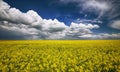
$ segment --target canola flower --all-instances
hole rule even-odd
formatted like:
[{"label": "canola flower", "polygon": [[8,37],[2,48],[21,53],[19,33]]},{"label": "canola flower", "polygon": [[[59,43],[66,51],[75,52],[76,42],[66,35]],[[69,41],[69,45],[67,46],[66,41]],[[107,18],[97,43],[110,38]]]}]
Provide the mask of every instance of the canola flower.
[{"label": "canola flower", "polygon": [[0,41],[0,72],[120,72],[120,40],[41,40],[37,41],[33,40],[25,40],[21,41]]}]

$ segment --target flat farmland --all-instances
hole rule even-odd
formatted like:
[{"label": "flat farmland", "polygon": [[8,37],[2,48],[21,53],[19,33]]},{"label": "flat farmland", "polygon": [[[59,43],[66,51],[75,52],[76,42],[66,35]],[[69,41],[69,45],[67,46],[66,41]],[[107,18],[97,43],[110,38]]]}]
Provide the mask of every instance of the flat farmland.
[{"label": "flat farmland", "polygon": [[120,72],[120,40],[10,40],[6,40],[4,41],[0,41],[0,72]]}]

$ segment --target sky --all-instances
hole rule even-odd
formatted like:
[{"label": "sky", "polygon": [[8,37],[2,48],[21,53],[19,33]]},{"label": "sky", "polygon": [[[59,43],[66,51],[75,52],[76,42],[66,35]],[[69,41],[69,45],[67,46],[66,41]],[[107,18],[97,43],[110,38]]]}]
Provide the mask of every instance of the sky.
[{"label": "sky", "polygon": [[23,0],[0,0],[0,40],[7,40],[11,39],[16,40],[22,39],[29,40],[33,39],[37,40],[42,39],[120,39],[120,0]]}]

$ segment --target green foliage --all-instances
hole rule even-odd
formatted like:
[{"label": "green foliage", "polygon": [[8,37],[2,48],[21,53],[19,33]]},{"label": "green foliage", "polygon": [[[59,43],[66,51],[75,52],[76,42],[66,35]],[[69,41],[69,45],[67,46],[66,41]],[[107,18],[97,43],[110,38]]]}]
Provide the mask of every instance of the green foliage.
[{"label": "green foliage", "polygon": [[34,41],[25,40],[27,41],[0,41],[0,72],[120,72],[120,41],[118,40],[64,40],[42,40],[38,41],[32,40]]}]

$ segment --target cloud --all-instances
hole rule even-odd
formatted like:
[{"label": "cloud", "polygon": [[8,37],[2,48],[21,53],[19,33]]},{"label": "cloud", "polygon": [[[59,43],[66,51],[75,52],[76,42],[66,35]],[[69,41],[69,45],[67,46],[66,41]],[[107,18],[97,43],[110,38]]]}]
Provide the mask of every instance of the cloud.
[{"label": "cloud", "polygon": [[82,0],[61,0],[59,1],[65,4],[73,2],[80,2]]},{"label": "cloud", "polygon": [[119,29],[120,31],[120,20],[116,20],[114,21],[110,24],[110,28],[111,27],[115,29]]},{"label": "cloud", "polygon": [[99,0],[61,0],[59,1],[65,4],[72,3],[77,3],[78,5],[76,6],[80,7],[80,11],[82,7],[82,11],[88,12],[92,12],[93,14],[93,12],[98,15],[98,19],[102,17],[105,13],[111,9],[111,5],[109,1]]},{"label": "cloud", "polygon": [[78,36],[86,35],[87,34],[91,34],[92,33],[91,29],[99,28],[99,26],[97,25],[88,24],[86,25],[81,23],[79,24],[75,23],[71,23],[70,27],[66,30],[65,37],[64,35],[63,39],[82,39]]},{"label": "cloud", "polygon": [[108,4],[106,2],[102,2],[95,0],[88,0],[88,2],[87,0],[83,6],[85,9],[94,8],[92,9],[99,10],[105,10],[109,9]]},{"label": "cloud", "polygon": [[88,12],[86,11],[98,14],[98,19],[105,17],[107,17],[107,19],[111,19],[110,20],[120,16],[120,1],[118,0],[59,0],[61,3],[66,4],[72,3],[76,3],[76,6],[80,7],[79,8],[81,12],[82,10],[81,9],[82,7],[83,11]]},{"label": "cloud", "polygon": [[76,23],[87,23],[98,24],[102,24],[103,22],[99,20],[95,20],[83,19],[78,18],[78,19],[73,21]]},{"label": "cloud", "polygon": [[120,15],[120,1],[118,0],[113,0],[108,2],[111,4],[111,10],[110,8],[109,12],[106,13],[108,14],[106,14],[109,20],[112,20],[118,18]]},{"label": "cloud", "polygon": [[[3,37],[4,35],[3,39],[8,39],[6,38],[11,39],[32,39],[36,36],[38,36],[36,35],[40,32],[36,29],[34,28],[29,28],[29,25],[21,24],[15,24],[5,21],[1,22],[0,23],[0,34],[1,32]],[[0,37],[1,39],[1,35]]]},{"label": "cloud", "polygon": [[[60,24],[57,26],[58,25],[54,25],[55,24],[54,20],[52,20],[54,21],[50,20],[50,22],[49,21],[49,20],[45,20],[46,21],[45,24],[43,19],[43,23],[42,29],[40,29],[35,27],[29,26],[31,25],[21,24],[16,24],[5,21],[1,21],[0,24],[0,34],[1,32],[3,36],[8,37],[11,39],[17,38],[18,40],[20,36],[20,39],[24,38],[22,39],[79,39],[78,37],[82,35],[88,34],[92,33],[91,29],[98,28],[100,27],[98,25],[86,24],[88,25],[83,24],[79,23],[81,24],[71,23],[70,27],[67,26],[63,24],[64,25],[59,26],[61,24],[58,23],[56,24]],[[54,22],[53,23],[50,23],[51,22]],[[48,22],[48,26],[47,23],[47,22]],[[53,25],[52,27],[52,24],[53,24]],[[1,39],[1,35],[0,37]],[[14,37],[11,37],[12,36]]]},{"label": "cloud", "polygon": [[99,14],[98,19],[102,17],[100,16],[103,16],[110,8],[111,7],[107,1],[103,1],[95,0],[89,0],[88,2],[87,0],[83,6],[83,10],[86,10],[91,12],[98,13]]},{"label": "cloud", "polygon": [[91,30],[95,29],[98,29],[99,27],[99,25],[87,23],[86,24],[82,23],[75,23],[73,22],[69,25],[71,26],[68,26],[62,22],[61,22],[56,19],[44,19],[34,11],[32,10],[27,11],[29,12],[24,13],[20,11],[21,10],[15,8],[11,8],[6,2],[2,1],[0,1],[0,30],[1,36],[0,34],[0,39],[82,39],[86,38],[87,40],[87,36],[89,38],[97,37],[95,38],[101,38],[101,36],[106,36],[103,38],[112,38],[110,37],[120,38],[115,34],[116,35],[112,34],[113,35],[108,34],[108,36],[100,34],[101,35],[95,35],[93,31]]},{"label": "cloud", "polygon": [[63,22],[59,22],[57,19],[51,20],[53,19],[45,20],[47,19],[43,19],[43,26],[42,24],[43,28],[42,30],[53,32],[61,31],[65,29],[67,27]]},{"label": "cloud", "polygon": [[[9,8],[9,4],[8,6],[5,2],[1,2],[0,5],[1,9],[0,7],[0,19],[8,21],[15,23],[19,23],[28,24],[36,23],[38,21],[42,19],[37,13],[32,10],[30,10],[26,13],[22,13],[22,12],[15,8]],[[6,6],[6,7],[5,8],[5,6]],[[3,8],[2,9],[2,7],[3,7]]]},{"label": "cloud", "polygon": [[109,8],[109,4],[108,3],[104,1],[94,0],[88,0],[88,2],[87,0],[83,6],[85,9],[92,8],[96,10],[108,10]]},{"label": "cloud", "polygon": [[82,39],[120,39],[120,33],[111,33],[113,34],[105,33],[101,33],[97,34],[88,34],[80,36],[78,36]]}]

